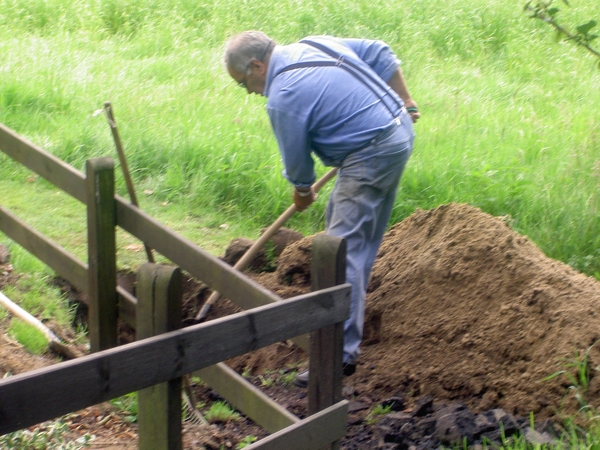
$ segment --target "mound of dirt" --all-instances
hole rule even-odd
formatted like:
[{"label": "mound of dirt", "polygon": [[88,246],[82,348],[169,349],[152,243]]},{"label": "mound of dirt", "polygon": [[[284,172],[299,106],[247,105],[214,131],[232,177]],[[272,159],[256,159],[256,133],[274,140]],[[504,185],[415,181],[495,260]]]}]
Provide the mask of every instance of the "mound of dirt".
[{"label": "mound of dirt", "polygon": [[[512,231],[506,222],[467,205],[448,204],[429,211],[419,211],[390,229],[385,235],[368,288],[364,343],[356,375],[344,379],[344,397],[350,401],[348,431],[341,447],[346,449],[387,448],[384,444],[430,437],[430,424],[442,410],[447,424],[444,403],[455,409],[464,404],[472,413],[495,414],[504,411],[519,417],[534,411],[536,421],[560,419],[560,413],[571,415],[580,407],[574,396],[579,393],[593,407],[600,407],[600,345],[593,346],[600,338],[600,283],[544,255],[528,238]],[[286,341],[227,361],[235,370],[251,372],[251,378],[275,400],[300,417],[306,412],[306,391],[291,386],[262,386],[270,370],[276,371],[307,360],[304,352]],[[286,299],[309,291],[312,236],[289,243],[300,236],[291,236],[277,261],[275,272],[248,273],[259,283]],[[74,417],[77,429],[92,430],[99,438],[95,444],[118,441],[126,448],[135,448],[135,429],[115,419],[117,428],[108,428],[98,417],[106,415],[93,407]],[[54,355],[32,356],[4,335],[0,341],[0,376],[23,372],[58,362]],[[184,317],[193,317],[211,290],[195,279],[184,278]],[[564,369],[576,376],[576,367],[568,367],[569,361],[580,360],[587,356],[587,389],[567,390],[573,383],[564,375],[546,379]],[[364,419],[371,407],[391,401],[403,410],[388,416],[379,428]],[[221,429],[218,436],[222,443],[233,442],[258,431],[236,424],[235,430]],[[184,430],[185,448],[199,447],[199,442],[213,441],[188,426]],[[216,304],[210,318],[220,317],[240,310],[224,298]],[[9,262],[0,263],[0,288],[16,281]],[[119,284],[131,292],[135,289],[135,274],[119,275]],[[57,283],[69,298],[80,302],[80,294],[67,284]],[[134,338],[132,331],[122,332],[122,343]],[[406,435],[408,419],[414,428],[411,436]],[[419,412],[428,403],[432,415]],[[86,428],[88,418],[99,425]]]},{"label": "mound of dirt", "polygon": [[[461,401],[474,411],[501,408],[513,414],[524,415],[534,411],[536,419],[555,418],[558,411],[571,414],[579,408],[574,395],[565,396],[570,383],[565,375],[541,381],[567,367],[567,361],[588,354],[589,386],[586,392],[580,391],[591,405],[598,406],[600,399],[600,348],[591,346],[600,338],[600,283],[545,255],[526,237],[512,231],[503,219],[491,216],[474,207],[461,204],[448,204],[429,211],[419,210],[407,219],[391,228],[384,238],[369,284],[364,344],[356,375],[344,380],[358,393],[371,393],[378,397],[400,394],[415,399],[429,394],[439,401]],[[259,275],[256,280],[284,298],[308,291],[310,284],[310,254],[312,237],[308,237],[288,246],[279,258],[276,272]],[[272,349],[265,349],[251,365],[258,370],[267,369],[256,364],[258,360],[268,364],[278,364],[277,355],[264,355]]]}]

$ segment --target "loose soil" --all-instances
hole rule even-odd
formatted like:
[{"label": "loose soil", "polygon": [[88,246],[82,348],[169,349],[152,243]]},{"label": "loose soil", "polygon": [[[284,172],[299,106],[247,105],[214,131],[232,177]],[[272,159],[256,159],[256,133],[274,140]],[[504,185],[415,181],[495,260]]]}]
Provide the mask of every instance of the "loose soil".
[{"label": "loose soil", "polygon": [[[368,292],[364,343],[356,375],[344,379],[344,396],[351,401],[348,433],[342,445],[344,449],[376,448],[375,434],[364,418],[372,407],[391,397],[402,397],[407,411],[428,394],[441,404],[460,402],[476,413],[499,407],[511,414],[526,416],[533,411],[536,420],[550,419],[558,422],[563,416],[575,414],[579,406],[567,376],[548,377],[568,368],[568,362],[587,355],[590,369],[586,401],[597,409],[600,403],[600,349],[594,345],[600,337],[600,282],[546,256],[526,237],[511,230],[505,218],[493,217],[476,208],[461,204],[448,204],[429,211],[418,211],[386,232],[373,272]],[[306,354],[287,343],[282,343],[227,361],[233,368],[249,375],[250,379],[301,418],[306,412],[306,396],[304,390],[280,384],[281,373],[306,365]],[[310,266],[311,236],[289,244],[278,257],[275,271],[260,273],[258,263],[248,275],[285,299],[306,292],[310,285]],[[188,424],[184,435],[187,448],[215,445],[235,446],[246,435],[264,436],[264,432],[246,420],[235,425],[204,427]],[[23,352],[5,339],[0,341],[0,376],[7,372],[18,373],[54,362],[50,357],[24,357]],[[185,286],[184,315],[192,318],[209,293],[207,287],[188,278]],[[215,307],[209,319],[237,310],[226,300],[222,300]],[[196,387],[198,396],[217,398],[217,394],[206,388]],[[10,282],[10,271],[4,270],[0,284]],[[124,432],[135,433],[135,426],[128,426]],[[102,435],[98,426],[93,433]]]}]

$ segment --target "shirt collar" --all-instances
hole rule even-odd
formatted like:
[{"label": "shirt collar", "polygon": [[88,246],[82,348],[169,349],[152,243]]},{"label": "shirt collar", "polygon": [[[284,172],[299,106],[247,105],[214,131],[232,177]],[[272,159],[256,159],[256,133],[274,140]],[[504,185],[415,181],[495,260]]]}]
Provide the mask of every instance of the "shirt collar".
[{"label": "shirt collar", "polygon": [[263,95],[268,98],[270,93],[271,86],[276,74],[283,63],[280,57],[282,49],[281,45],[276,45],[273,50],[270,57],[266,80],[265,87]]}]

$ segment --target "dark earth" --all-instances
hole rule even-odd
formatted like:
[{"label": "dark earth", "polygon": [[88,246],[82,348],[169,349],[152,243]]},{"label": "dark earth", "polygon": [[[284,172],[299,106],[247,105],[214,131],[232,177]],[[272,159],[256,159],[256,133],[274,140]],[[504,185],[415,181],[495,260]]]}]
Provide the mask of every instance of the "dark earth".
[{"label": "dark earth", "polygon": [[[347,434],[342,443],[342,449],[434,449],[464,439],[474,448],[485,439],[498,442],[501,428],[506,436],[520,432],[533,442],[545,443],[558,433],[565,418],[579,418],[582,403],[597,414],[600,403],[600,350],[594,345],[600,337],[600,282],[546,256],[526,237],[511,230],[507,218],[493,217],[467,204],[447,204],[430,211],[418,211],[386,232],[369,284],[364,343],[356,374],[344,379],[343,395],[350,403]],[[289,384],[289,374],[306,366],[307,356],[290,343],[280,343],[226,362],[295,414],[304,418],[307,406],[306,391]],[[312,237],[305,237],[284,229],[250,268],[248,275],[285,299],[310,290],[310,256]],[[136,427],[125,420],[124,413],[107,403],[66,416],[74,438],[88,432],[95,436],[91,448],[136,449]],[[263,437],[266,433],[243,417],[239,420],[207,426],[190,421],[184,423],[184,448],[234,448],[247,436]],[[0,376],[19,373],[57,362],[55,355],[30,356],[4,334],[0,344]],[[184,317],[193,317],[210,293],[206,285],[187,277],[184,283]],[[241,238],[232,242],[222,259],[233,265],[251,242]],[[208,320],[238,311],[227,299],[221,299],[214,307]],[[198,384],[193,387],[199,401],[208,404],[220,396],[209,388]],[[562,371],[575,375],[578,367],[586,368],[588,386],[574,385]],[[9,262],[1,265],[0,287],[12,282]],[[122,274],[121,284],[134,290],[132,274]],[[53,329],[55,333],[69,343],[72,331]],[[122,325],[122,343],[135,337]],[[59,284],[74,299],[78,293],[63,282]],[[387,407],[385,416],[372,414],[375,407]],[[535,430],[529,429],[531,412],[535,420]]]}]

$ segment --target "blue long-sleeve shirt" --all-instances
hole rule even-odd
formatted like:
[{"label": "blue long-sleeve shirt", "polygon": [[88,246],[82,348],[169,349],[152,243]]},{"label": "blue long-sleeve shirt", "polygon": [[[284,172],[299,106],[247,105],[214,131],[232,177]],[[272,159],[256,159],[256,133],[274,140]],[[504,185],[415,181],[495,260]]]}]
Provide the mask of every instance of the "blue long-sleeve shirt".
[{"label": "blue long-sleeve shirt", "polygon": [[[308,187],[315,181],[314,162],[310,152],[315,153],[325,165],[339,166],[347,155],[364,147],[391,124],[399,112],[402,102],[386,83],[398,69],[400,61],[387,45],[380,41],[335,38],[322,36],[307,38],[323,44],[382,80],[381,84],[373,83],[368,77],[360,76],[364,83],[341,67],[307,67],[281,72],[286,66],[301,62],[332,61],[331,57],[308,44],[298,43],[274,48],[269,64],[264,95],[268,97],[267,110],[279,147],[285,168],[284,175],[296,187]],[[368,83],[375,92],[364,84]]]}]

